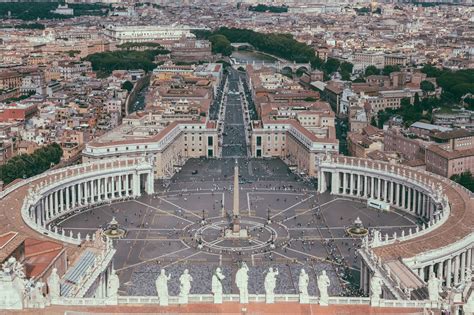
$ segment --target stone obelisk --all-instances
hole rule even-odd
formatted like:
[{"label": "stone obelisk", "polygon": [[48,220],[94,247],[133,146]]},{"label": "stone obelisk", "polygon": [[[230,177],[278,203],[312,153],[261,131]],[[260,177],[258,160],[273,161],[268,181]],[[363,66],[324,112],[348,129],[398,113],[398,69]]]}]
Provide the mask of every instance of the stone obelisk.
[{"label": "stone obelisk", "polygon": [[234,183],[233,190],[234,188],[233,195],[233,213],[232,232],[235,233],[239,233],[240,231],[240,220],[239,199],[239,171],[238,164],[237,160],[236,160],[234,168]]}]

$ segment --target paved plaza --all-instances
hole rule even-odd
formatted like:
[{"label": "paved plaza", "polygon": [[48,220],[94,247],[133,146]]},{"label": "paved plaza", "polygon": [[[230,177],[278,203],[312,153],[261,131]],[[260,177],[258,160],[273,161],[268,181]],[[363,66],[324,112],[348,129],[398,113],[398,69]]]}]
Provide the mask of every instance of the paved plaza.
[{"label": "paved plaza", "polygon": [[152,196],[145,195],[137,199],[104,205],[70,217],[57,224],[63,229],[86,234],[106,226],[114,217],[127,232],[124,238],[114,241],[117,252],[113,263],[121,279],[121,293],[135,295],[155,295],[155,281],[162,267],[171,273],[170,294],[177,294],[180,274],[186,267],[194,278],[191,293],[210,293],[211,276],[217,266],[222,266],[225,277],[224,293],[239,293],[233,281],[241,260],[250,266],[249,292],[254,293],[263,293],[263,277],[268,267],[276,267],[279,271],[276,293],[297,293],[298,276],[302,266],[310,275],[309,293],[316,294],[315,276],[325,269],[331,279],[330,295],[359,294],[350,283],[357,282],[360,262],[356,252],[360,245],[360,239],[351,237],[345,232],[358,216],[367,228],[378,228],[384,233],[400,232],[416,226],[416,218],[404,213],[392,211],[383,213],[366,207],[362,202],[315,192],[314,183],[303,180],[291,172],[281,160],[248,159],[244,158],[238,159],[239,168],[241,225],[249,231],[249,238],[240,240],[227,239],[223,237],[223,229],[229,226],[232,209],[232,186],[234,159],[190,159],[171,180],[156,182],[156,193]]}]

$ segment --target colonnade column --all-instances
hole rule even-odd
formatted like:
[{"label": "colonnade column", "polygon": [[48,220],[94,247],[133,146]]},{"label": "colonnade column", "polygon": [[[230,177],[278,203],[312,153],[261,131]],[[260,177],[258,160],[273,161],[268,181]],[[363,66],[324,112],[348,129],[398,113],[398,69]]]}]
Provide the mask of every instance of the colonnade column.
[{"label": "colonnade column", "polygon": [[468,248],[467,251],[467,268],[471,269],[472,271],[472,248]]},{"label": "colonnade column", "polygon": [[403,185],[401,186],[402,198],[402,203],[401,207],[402,209],[406,209],[406,189],[405,185]]},{"label": "colonnade column", "polygon": [[460,276],[460,280],[462,283],[465,279],[466,267],[466,256],[467,252],[464,252],[459,255],[460,257],[461,262],[460,269],[461,269]]},{"label": "colonnade column", "polygon": [[454,259],[454,285],[460,284],[459,283],[459,279],[460,263],[460,259],[459,255],[456,255]]},{"label": "colonnade column", "polygon": [[375,178],[373,177],[371,177],[371,196],[370,196],[373,200],[375,197]]},{"label": "colonnade column", "polygon": [[446,285],[447,287],[451,287],[451,283],[452,267],[452,260],[450,257],[447,261],[447,265],[446,280]]},{"label": "colonnade column", "polygon": [[368,184],[369,178],[366,174],[364,177],[364,198],[368,198],[368,189],[369,185]]},{"label": "colonnade column", "polygon": [[443,262],[439,262],[438,264],[437,262],[437,278],[442,280],[443,278]]},{"label": "colonnade column", "polygon": [[122,197],[123,196],[122,181],[122,175],[119,175],[118,177],[119,193],[119,197]]}]

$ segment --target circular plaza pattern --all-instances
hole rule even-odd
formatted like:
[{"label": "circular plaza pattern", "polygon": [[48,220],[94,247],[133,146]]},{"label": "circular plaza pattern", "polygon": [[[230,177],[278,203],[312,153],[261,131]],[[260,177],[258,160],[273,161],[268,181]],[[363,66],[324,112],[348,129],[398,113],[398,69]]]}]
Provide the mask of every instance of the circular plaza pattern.
[{"label": "circular plaza pattern", "polygon": [[[355,199],[318,193],[313,182],[304,180],[293,174],[281,160],[254,160],[240,159],[240,198],[241,228],[248,230],[248,238],[229,239],[224,236],[224,230],[230,226],[233,206],[232,197],[233,159],[214,160],[191,160],[171,180],[156,182],[154,194],[94,207],[57,221],[55,226],[68,232],[92,235],[97,228],[105,227],[114,217],[127,232],[125,237],[114,241],[117,252],[114,259],[114,264],[121,279],[123,294],[138,295],[154,295],[154,280],[156,272],[163,268],[175,275],[187,268],[194,277],[209,282],[210,276],[209,271],[218,266],[224,266],[229,275],[234,273],[241,261],[258,270],[277,265],[281,273],[282,293],[295,293],[297,286],[297,270],[303,265],[314,278],[322,270],[326,270],[333,282],[332,294],[359,294],[356,290],[360,263],[357,251],[361,245],[361,239],[348,234],[347,230],[358,216],[367,228],[391,234],[416,227],[417,218],[407,213],[396,211],[384,212],[369,208],[362,202]],[[196,286],[191,292],[204,294],[208,290],[205,286]],[[223,287],[229,292],[237,292],[230,281]],[[310,280],[310,292],[316,293],[315,280]],[[260,278],[256,275],[254,287],[258,290]],[[171,286],[170,291],[177,293],[179,288]]]}]

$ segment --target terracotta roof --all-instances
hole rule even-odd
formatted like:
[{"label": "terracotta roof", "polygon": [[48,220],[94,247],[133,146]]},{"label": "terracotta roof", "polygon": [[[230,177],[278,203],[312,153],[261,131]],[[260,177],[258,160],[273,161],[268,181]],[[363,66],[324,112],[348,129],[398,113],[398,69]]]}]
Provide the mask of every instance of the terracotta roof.
[{"label": "terracotta roof", "polygon": [[14,238],[19,234],[16,232],[11,231],[0,235],[0,249],[2,249]]},{"label": "terracotta roof", "polygon": [[462,150],[447,151],[441,148],[437,145],[431,145],[425,150],[428,150],[444,158],[449,160],[452,159],[464,158],[465,157],[474,156],[474,148],[470,149]]},{"label": "terracotta roof", "polygon": [[456,129],[451,131],[439,132],[432,136],[433,138],[442,140],[446,140],[460,138],[465,137],[474,136],[474,133],[464,129]]}]

